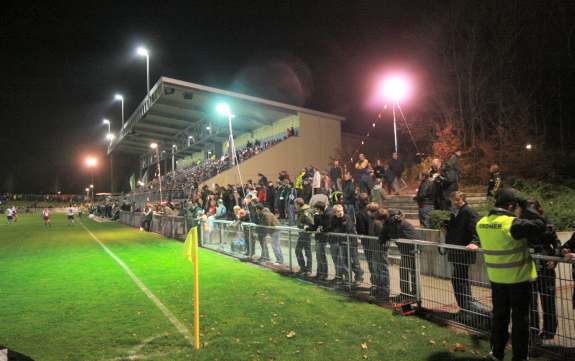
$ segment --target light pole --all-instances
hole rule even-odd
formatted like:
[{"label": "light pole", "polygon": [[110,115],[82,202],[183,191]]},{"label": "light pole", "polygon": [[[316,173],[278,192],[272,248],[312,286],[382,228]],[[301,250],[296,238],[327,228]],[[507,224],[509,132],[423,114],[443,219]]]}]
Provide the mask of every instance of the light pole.
[{"label": "light pole", "polygon": [[174,144],[172,146],[172,173],[175,177],[175,154],[177,150],[177,146],[178,145]]},{"label": "light pole", "polygon": [[115,100],[118,101],[118,100],[121,101],[121,129],[125,128],[124,127],[124,97],[120,94],[115,94]]},{"label": "light pole", "polygon": [[108,127],[108,134],[111,134],[111,124],[110,120],[109,120],[105,118],[104,120],[103,118],[103,124],[107,125]]},{"label": "light pole", "polygon": [[97,164],[97,159],[93,157],[87,157],[85,162],[87,167],[90,168],[91,172],[91,182],[90,187],[92,191],[92,203],[94,199],[94,170]]},{"label": "light pole", "polygon": [[138,55],[146,57],[146,64],[147,82],[147,96],[149,97],[150,90],[149,71],[149,51],[144,47],[140,47],[137,49],[137,53]]},{"label": "light pole", "polygon": [[160,204],[162,204],[163,203],[162,188],[161,170],[160,163],[160,156],[159,147],[157,143],[151,143],[150,146],[150,148],[155,150],[156,152],[157,161],[158,167],[159,189],[160,195]]},{"label": "light pole", "polygon": [[86,198],[89,198],[89,194],[90,188],[88,187],[85,188],[86,194]]},{"label": "light pole", "polygon": [[397,74],[388,77],[383,81],[382,86],[380,90],[384,98],[392,102],[393,124],[394,131],[394,135],[395,153],[399,152],[398,151],[397,131],[396,118],[396,107],[400,108],[399,107],[399,102],[407,97],[409,90],[409,83],[406,77],[402,75]]}]

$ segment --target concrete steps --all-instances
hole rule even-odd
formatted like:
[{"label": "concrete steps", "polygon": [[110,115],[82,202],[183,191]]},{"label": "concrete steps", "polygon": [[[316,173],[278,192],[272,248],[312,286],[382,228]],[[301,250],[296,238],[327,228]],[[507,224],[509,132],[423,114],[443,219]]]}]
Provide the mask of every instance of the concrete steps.
[{"label": "concrete steps", "polygon": [[[401,210],[407,220],[417,223],[418,218],[418,204],[413,200],[414,194],[404,194],[400,195],[387,195],[383,203],[385,207],[397,209]],[[485,194],[475,193],[467,193],[467,200],[470,206],[474,208],[479,208],[484,207],[487,201]]]}]

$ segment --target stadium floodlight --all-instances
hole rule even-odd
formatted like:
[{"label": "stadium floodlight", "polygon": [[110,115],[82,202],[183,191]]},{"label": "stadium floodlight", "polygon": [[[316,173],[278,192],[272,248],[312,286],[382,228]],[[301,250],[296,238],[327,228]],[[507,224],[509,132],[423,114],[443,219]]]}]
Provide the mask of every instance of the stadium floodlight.
[{"label": "stadium floodlight", "polygon": [[97,163],[97,159],[93,157],[88,157],[85,162],[87,166],[91,168],[95,167]]},{"label": "stadium floodlight", "polygon": [[149,54],[148,50],[144,47],[138,47],[137,50],[137,54],[141,56],[147,56],[145,57],[149,56]]},{"label": "stadium floodlight", "polygon": [[138,47],[137,50],[137,54],[146,58],[147,79],[147,95],[149,98],[150,91],[149,72],[149,60],[150,56],[148,49],[144,47]]},{"label": "stadium floodlight", "polygon": [[85,190],[87,192],[89,192],[90,188],[86,187]]},{"label": "stadium floodlight", "polygon": [[211,127],[209,125],[208,127],[207,125],[206,130],[211,131]]},{"label": "stadium floodlight", "polygon": [[124,99],[123,95],[119,94],[115,94],[114,99],[121,102],[121,112],[122,130],[124,127]]},{"label": "stadium floodlight", "polygon": [[[392,102],[393,119],[394,134],[395,152],[398,152],[397,132],[396,117],[396,107],[399,107],[399,102],[404,100],[409,96],[411,89],[411,85],[409,79],[406,75],[397,73],[385,77],[381,83],[378,90],[378,98],[384,101],[385,100]],[[385,103],[385,108],[388,106]]]},{"label": "stadium floodlight", "polygon": [[157,143],[151,143],[150,146],[151,149],[157,149],[158,145]]},{"label": "stadium floodlight", "polygon": [[111,133],[111,123],[109,119],[104,118],[103,120],[103,124],[108,126],[108,134]]},{"label": "stadium floodlight", "polygon": [[229,118],[231,115],[231,110],[229,106],[225,103],[220,103],[216,106],[216,110],[219,114],[228,116]]},{"label": "stadium floodlight", "polygon": [[533,149],[531,148],[533,148],[531,143],[527,143],[529,144],[526,144],[525,149],[529,151]]},{"label": "stadium floodlight", "polygon": [[397,74],[388,77],[384,79],[380,90],[382,95],[385,99],[393,101],[395,103],[402,101],[408,96],[410,88],[409,86],[409,82],[405,76]]},{"label": "stadium floodlight", "polygon": [[107,133],[106,135],[106,139],[110,140],[108,141],[113,141],[113,140],[115,137],[116,136],[112,133]]}]

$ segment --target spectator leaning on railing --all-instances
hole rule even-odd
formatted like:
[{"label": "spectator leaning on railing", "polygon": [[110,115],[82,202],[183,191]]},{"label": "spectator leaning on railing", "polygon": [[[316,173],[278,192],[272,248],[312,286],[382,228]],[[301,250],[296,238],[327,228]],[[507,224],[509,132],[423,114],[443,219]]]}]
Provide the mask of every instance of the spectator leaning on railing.
[{"label": "spectator leaning on railing", "polygon": [[[476,253],[464,250],[451,249],[447,249],[447,256],[448,260],[452,265],[452,275],[451,280],[455,298],[460,309],[460,319],[464,322],[468,321],[474,313],[487,314],[487,309],[472,297],[472,291],[469,276],[469,266],[476,263]],[[476,226],[478,219],[478,215],[476,211],[467,204],[466,195],[462,192],[458,191],[451,194],[451,201],[453,206],[450,218],[446,224],[446,244],[461,246],[467,246],[470,244],[478,245],[479,241],[476,230]]]},{"label": "spectator leaning on railing", "polygon": [[[313,227],[314,221],[314,217],[310,206],[306,204],[302,198],[297,198],[295,201],[295,205],[297,212],[296,224],[299,229],[297,243],[296,242],[295,252],[299,267],[299,273],[302,273],[308,276],[311,275],[312,269],[312,265],[311,236],[307,231]],[[304,256],[304,251],[305,253],[305,259]]]}]

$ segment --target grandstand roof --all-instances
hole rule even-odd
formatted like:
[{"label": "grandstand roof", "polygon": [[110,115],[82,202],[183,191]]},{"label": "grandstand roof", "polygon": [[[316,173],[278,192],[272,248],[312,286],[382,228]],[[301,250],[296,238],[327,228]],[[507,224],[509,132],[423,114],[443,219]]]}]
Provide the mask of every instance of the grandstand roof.
[{"label": "grandstand roof", "polygon": [[[205,148],[207,143],[226,140],[228,136],[227,120],[215,112],[216,103],[223,102],[229,104],[234,114],[234,133],[239,135],[273,123],[282,118],[299,113],[304,113],[344,121],[343,117],[256,97],[165,77],[161,77],[151,90],[149,97],[145,97],[126,122],[118,137],[109,145],[108,154],[115,152],[123,152],[139,154],[150,152],[150,142],[157,142],[164,150],[174,144],[178,146],[178,158]],[[188,142],[190,135],[194,140]]]}]

